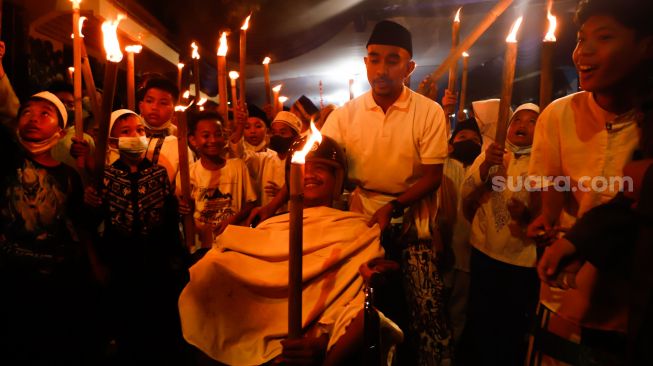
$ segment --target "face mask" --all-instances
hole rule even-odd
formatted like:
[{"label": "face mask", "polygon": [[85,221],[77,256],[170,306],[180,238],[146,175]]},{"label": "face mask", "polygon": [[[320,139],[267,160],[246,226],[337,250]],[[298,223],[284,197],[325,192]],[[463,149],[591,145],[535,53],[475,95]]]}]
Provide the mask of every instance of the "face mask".
[{"label": "face mask", "polygon": [[471,164],[481,152],[481,146],[475,142],[471,140],[466,140],[453,143],[453,148],[452,157],[457,160],[461,162],[465,165]]},{"label": "face mask", "polygon": [[137,136],[133,137],[118,137],[118,148],[119,152],[135,157],[139,156],[146,150],[148,145],[148,141],[146,136]]},{"label": "face mask", "polygon": [[54,133],[51,137],[45,140],[35,142],[23,140],[19,132],[17,132],[18,140],[19,142],[31,156],[38,155],[45,152],[49,150],[56,145],[59,141],[61,137],[59,132]]},{"label": "face mask", "polygon": [[272,150],[280,154],[287,153],[291,145],[294,140],[294,137],[284,137],[276,135],[270,136],[270,141],[268,147]]}]

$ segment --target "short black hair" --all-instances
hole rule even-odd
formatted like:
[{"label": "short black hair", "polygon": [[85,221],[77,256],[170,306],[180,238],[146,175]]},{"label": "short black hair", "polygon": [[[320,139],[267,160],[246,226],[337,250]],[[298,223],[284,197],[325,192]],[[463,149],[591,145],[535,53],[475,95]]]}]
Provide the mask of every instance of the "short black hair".
[{"label": "short black hair", "polygon": [[47,89],[47,91],[52,92],[50,93],[56,94],[62,92],[67,92],[71,94],[74,94],[74,89],[73,85],[64,81],[60,80],[56,80],[51,83]]},{"label": "short black hair", "polygon": [[224,121],[222,117],[219,113],[212,111],[203,111],[201,112],[191,113],[188,120],[189,121],[188,126],[188,131],[189,135],[193,135],[195,133],[198,123],[203,120],[215,120],[219,122],[222,127],[224,126]]},{"label": "short black hair", "polygon": [[178,103],[177,102],[179,95],[179,90],[175,84],[167,78],[160,76],[156,76],[146,80],[143,84],[139,89],[137,93],[137,98],[139,102],[143,100],[148,90],[155,88],[162,90],[171,94],[174,103]]},{"label": "short black hair", "polygon": [[638,37],[645,37],[653,34],[653,22],[651,22],[651,14],[653,14],[653,1],[649,0],[580,0],[578,4],[574,20],[579,27],[587,21],[590,17],[598,15],[608,16],[613,18],[625,27],[635,30]]}]

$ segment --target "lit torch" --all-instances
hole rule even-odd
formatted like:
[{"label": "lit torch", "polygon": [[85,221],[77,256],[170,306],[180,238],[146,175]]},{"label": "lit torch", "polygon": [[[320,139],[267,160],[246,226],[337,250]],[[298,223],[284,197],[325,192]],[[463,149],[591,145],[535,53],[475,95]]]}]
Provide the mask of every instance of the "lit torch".
[{"label": "lit torch", "polygon": [[[188,141],[187,143],[188,131],[186,113],[186,109],[190,106],[177,105],[175,108],[175,116],[178,129],[177,132],[178,150],[179,164],[179,175],[182,198],[186,203],[190,203],[190,178],[188,158]],[[192,212],[183,216],[183,223],[185,243],[188,249],[192,250],[195,245],[195,227]]]},{"label": "lit torch", "polygon": [[516,36],[522,21],[522,17],[519,17],[512,26],[509,34],[506,40],[506,50],[504,60],[501,97],[499,108],[497,123],[497,129],[495,138],[495,142],[503,148],[505,145],[512,95],[513,82],[514,78],[518,45]]},{"label": "lit torch", "polygon": [[245,86],[246,72],[246,34],[249,27],[249,23],[251,15],[252,14],[248,15],[240,29],[240,90],[240,94],[239,98],[241,102],[245,102],[246,98],[246,90]]},{"label": "lit torch", "polygon": [[[73,13],[72,21],[73,33],[73,77],[74,115],[75,137],[80,140],[83,139],[83,125],[82,102],[82,40],[80,34],[80,4],[81,0],[71,0]],[[77,167],[84,168],[84,157],[77,158]]]},{"label": "lit torch", "polygon": [[127,86],[128,108],[133,111],[135,111],[135,75],[134,54],[140,53],[142,49],[142,45],[130,45],[125,47],[125,51],[127,52]]},{"label": "lit torch", "polygon": [[200,56],[198,51],[198,47],[194,41],[191,45],[192,51],[192,55],[191,55],[193,62],[193,72],[195,87],[195,99],[199,101],[200,95],[200,83],[199,66],[199,62]]},{"label": "lit torch", "polygon": [[278,101],[280,93],[281,87],[282,89],[282,84],[279,84],[272,88],[273,96],[273,113],[272,120],[280,110]]},{"label": "lit torch", "polygon": [[119,23],[125,16],[119,14],[115,21],[106,21],[102,24],[103,42],[107,61],[105,69],[103,88],[102,106],[99,118],[99,128],[95,159],[96,179],[96,183],[98,186],[98,193],[102,185],[102,179],[104,172],[105,161],[109,131],[110,114],[112,110],[115,93],[118,65],[121,61],[123,57],[117,35],[117,30]]},{"label": "lit torch", "polygon": [[236,81],[239,77],[239,73],[235,71],[229,71],[229,76],[231,84],[232,104],[232,108],[234,112],[234,119],[235,117],[235,111],[237,107],[238,103],[238,97],[237,92]]},{"label": "lit torch", "polygon": [[[452,24],[452,39],[451,52],[456,49],[459,43],[460,16],[460,14],[462,7],[457,10],[455,15],[454,20]],[[455,60],[449,69],[448,88],[450,93],[455,93],[456,84],[457,78],[457,73],[458,59]],[[453,114],[455,110],[455,105],[453,106],[447,106],[447,115]]]},{"label": "lit torch", "polygon": [[545,36],[542,43],[541,60],[540,85],[540,109],[542,110],[552,101],[553,87],[553,57],[556,41],[555,33],[557,22],[556,17],[551,14],[551,3],[549,3],[549,7],[547,13],[547,17],[549,24],[548,31]]},{"label": "lit torch", "polygon": [[294,153],[291,159],[289,182],[289,289],[288,316],[288,338],[293,339],[301,338],[302,320],[302,265],[303,243],[303,203],[304,171],[305,157],[311,150],[315,144],[320,144],[322,140],[322,136],[312,121],[310,122],[311,131],[304,146],[301,150]]},{"label": "lit torch", "polygon": [[[220,113],[225,121],[228,121],[227,81],[226,64],[226,57],[228,49],[227,34],[226,32],[222,32],[219,42],[217,53],[218,83],[219,105]],[[230,129],[229,125],[226,129]]]},{"label": "lit torch", "polygon": [[284,96],[279,96],[278,98],[278,102],[279,108],[278,110],[279,112],[284,110],[284,104],[288,99],[288,97]]},{"label": "lit torch", "polygon": [[271,60],[270,57],[265,57],[262,63],[264,71],[264,78],[265,90],[266,104],[270,105],[272,96],[271,95],[270,75],[269,64]]},{"label": "lit torch", "polygon": [[463,61],[463,68],[461,84],[461,88],[459,104],[458,119],[460,121],[464,120],[466,117],[464,112],[466,100],[467,87],[468,77],[469,55],[466,51],[462,53]]},{"label": "lit torch", "polygon": [[180,92],[182,88],[182,83],[183,69],[185,66],[185,64],[180,62],[177,65],[178,70],[177,77],[177,87]]},{"label": "lit torch", "polygon": [[[91,108],[94,116],[99,116],[101,112],[101,108],[98,99],[94,80],[90,64],[84,42],[84,36],[82,31],[83,25],[87,18],[83,16],[79,20],[78,25],[81,48],[81,57],[83,81],[91,104]],[[74,32],[72,37],[74,40]]]}]

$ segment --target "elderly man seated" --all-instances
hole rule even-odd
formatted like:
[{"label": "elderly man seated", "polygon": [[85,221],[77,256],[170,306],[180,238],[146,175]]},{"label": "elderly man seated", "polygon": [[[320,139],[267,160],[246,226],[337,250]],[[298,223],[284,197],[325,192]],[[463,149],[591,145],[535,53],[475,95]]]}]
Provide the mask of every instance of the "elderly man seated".
[{"label": "elderly man seated", "polygon": [[[303,237],[303,285],[302,320],[304,336],[301,340],[286,340],[288,323],[288,288],[289,214],[283,214],[264,221],[256,228],[229,226],[215,241],[212,249],[190,269],[191,279],[180,296],[179,304],[184,338],[216,361],[231,365],[250,365],[270,362],[309,364],[338,364],[353,351],[359,350],[362,342],[363,279],[358,271],[360,266],[373,259],[383,257],[378,224],[371,228],[366,225],[368,219],[357,213],[340,211],[330,207],[340,196],[346,171],[346,160],[340,147],[327,136],[321,144],[308,153],[305,167]],[[302,148],[305,138],[295,145]],[[400,338],[402,333],[397,329],[393,332]]]}]

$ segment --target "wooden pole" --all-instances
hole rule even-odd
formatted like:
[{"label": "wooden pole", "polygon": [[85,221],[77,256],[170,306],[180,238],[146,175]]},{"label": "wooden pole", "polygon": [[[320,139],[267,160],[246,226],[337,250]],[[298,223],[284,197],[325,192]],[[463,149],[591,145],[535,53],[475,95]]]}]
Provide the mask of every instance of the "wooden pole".
[{"label": "wooden pole", "polygon": [[466,102],[467,88],[468,78],[469,56],[465,51],[463,54],[463,67],[461,85],[460,99],[459,103],[458,120],[461,121],[466,118],[464,111]]},{"label": "wooden pole", "polygon": [[281,85],[277,85],[272,89],[273,93],[272,104],[273,115],[272,118],[274,118],[279,111],[279,104],[278,100],[280,95]]},{"label": "wooden pole", "polygon": [[232,105],[232,109],[234,113],[234,119],[235,117],[235,112],[239,102],[238,99],[237,89],[236,85],[236,81],[239,77],[239,75],[236,71],[231,71],[229,74],[231,86]]},{"label": "wooden pole", "polygon": [[89,59],[86,50],[84,43],[82,41],[82,71],[85,88],[89,98],[93,115],[96,120],[99,120],[101,112],[101,107],[97,97],[97,91],[92,72]]},{"label": "wooden pole", "polygon": [[516,34],[522,20],[521,16],[513,25],[509,36],[506,41],[506,48],[504,60],[504,66],[502,76],[502,85],[501,96],[498,114],[495,142],[503,148],[505,145],[509,120],[510,109],[515,71],[518,46],[516,39]]},{"label": "wooden pole", "polygon": [[541,52],[541,61],[540,84],[539,94],[540,96],[540,110],[542,110],[552,101],[553,87],[553,55],[555,44],[555,42],[543,42]]},{"label": "wooden pole", "polygon": [[96,176],[95,182],[99,193],[102,190],[104,170],[106,160],[107,144],[109,133],[110,115],[112,110],[115,91],[118,67],[118,62],[107,61],[105,69],[103,88],[102,106],[98,124],[99,126],[97,145],[95,151],[95,170]]},{"label": "wooden pole", "polygon": [[[82,41],[79,27],[80,13],[80,9],[79,2],[82,0],[72,1],[73,13],[72,21],[73,27],[73,59],[74,75],[73,79],[74,99],[74,119],[75,137],[80,140],[83,139],[82,86],[82,64],[81,41]],[[80,168],[84,168],[84,157],[79,157],[77,160],[77,166]]]},{"label": "wooden pole", "polygon": [[240,42],[239,46],[240,66],[239,72],[240,78],[240,89],[239,100],[244,103],[246,100],[246,87],[245,83],[246,75],[246,46],[247,30],[249,26],[249,21],[251,13],[246,19],[243,25],[240,29]]},{"label": "wooden pole", "polygon": [[479,22],[475,29],[454,49],[450,51],[449,55],[444,59],[442,63],[431,75],[432,80],[436,81],[443,76],[446,71],[457,61],[463,51],[470,49],[475,42],[496,20],[511,4],[514,0],[500,0],[487,14],[485,18]]},{"label": "wooden pole", "polygon": [[[190,203],[190,178],[188,158],[188,144],[187,140],[188,136],[188,132],[186,112],[185,108],[181,107],[182,108],[175,108],[175,116],[177,120],[177,125],[178,129],[177,133],[179,164],[180,181],[182,196],[186,203]],[[183,221],[185,244],[190,251],[195,245],[195,226],[192,212],[183,216]]]},{"label": "wooden pole", "polygon": [[177,65],[178,70],[177,77],[177,86],[179,93],[179,100],[181,100],[182,94],[182,84],[183,68],[186,65],[180,62]]},{"label": "wooden pole", "polygon": [[296,339],[301,337],[302,323],[302,283],[303,219],[303,197],[304,175],[304,164],[295,163],[291,163],[289,189],[290,189],[289,208],[289,291],[288,314],[288,339]]},{"label": "wooden pole", "polygon": [[127,91],[128,105],[128,109],[135,111],[135,71],[134,58],[135,60],[134,52],[129,52],[128,50],[127,55]]},{"label": "wooden pole", "polygon": [[348,80],[349,90],[349,100],[353,100],[354,98],[354,94],[353,89],[354,79],[350,79]]}]

